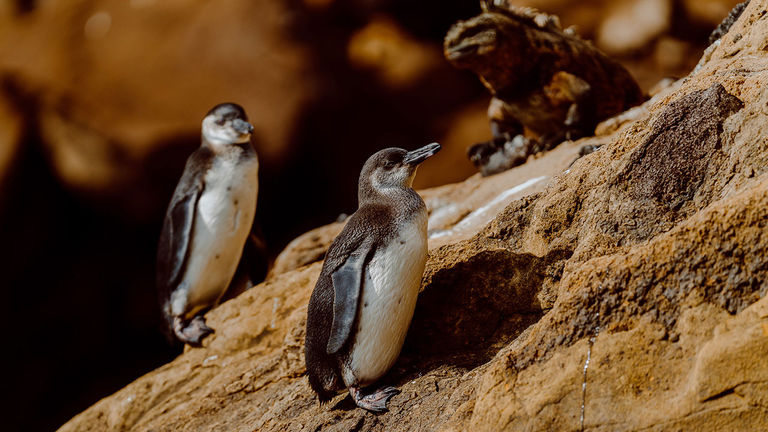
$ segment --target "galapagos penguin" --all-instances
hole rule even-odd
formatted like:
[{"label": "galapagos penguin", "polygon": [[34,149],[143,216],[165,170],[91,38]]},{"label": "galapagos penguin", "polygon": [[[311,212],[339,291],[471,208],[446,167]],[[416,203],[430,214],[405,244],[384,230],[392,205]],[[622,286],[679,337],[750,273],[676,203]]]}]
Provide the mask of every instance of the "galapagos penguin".
[{"label": "galapagos penguin", "polygon": [[395,148],[384,149],[371,156],[364,165],[358,183],[358,209],[349,219],[345,227],[328,249],[322,270],[308,304],[305,356],[310,385],[324,403],[346,387],[357,406],[373,412],[387,411],[387,401],[400,391],[391,387],[368,392],[363,389],[372,385],[393,366],[402,348],[414,311],[427,256],[427,211],[424,201],[411,187],[418,165],[441,149],[440,144],[434,143],[412,151]]},{"label": "galapagos penguin", "polygon": [[157,260],[157,282],[162,310],[171,333],[182,342],[197,346],[213,330],[207,326],[202,313],[217,304],[231,282],[253,223],[256,208],[258,188],[258,159],[250,140],[253,129],[242,107],[233,103],[223,103],[212,108],[203,119],[201,145],[188,159],[182,176],[168,206],[159,242]]}]

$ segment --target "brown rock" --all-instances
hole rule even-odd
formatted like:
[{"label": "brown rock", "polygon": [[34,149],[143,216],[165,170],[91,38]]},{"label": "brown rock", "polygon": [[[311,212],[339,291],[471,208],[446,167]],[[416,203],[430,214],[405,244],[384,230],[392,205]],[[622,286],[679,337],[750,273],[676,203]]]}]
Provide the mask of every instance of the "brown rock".
[{"label": "brown rock", "polygon": [[429,231],[430,247],[435,247],[454,243],[471,237],[486,225],[512,201],[543,191],[551,178],[563,172],[579,157],[578,152],[586,140],[566,142],[555,149],[541,154],[536,158],[530,158],[528,163],[495,175],[484,178],[477,174],[461,183],[429,189],[420,192],[425,200],[430,214],[429,221]]},{"label": "brown rock", "polygon": [[[208,314],[217,331],[202,348],[190,349],[169,365],[152,372],[70,420],[61,430],[388,430],[489,430],[764,430],[768,425],[768,359],[768,235],[768,167],[766,93],[765,11],[768,0],[754,0],[734,27],[744,36],[739,40],[724,40],[697,72],[667,91],[636,120],[603,137],[609,143],[552,178],[543,191],[513,201],[476,234],[432,247],[414,320],[400,360],[383,381],[399,386],[403,392],[391,400],[389,413],[377,416],[354,408],[346,395],[320,407],[303,376],[302,340],[306,302],[321,265],[317,263],[278,275]],[[434,201],[498,177],[494,176],[425,192]]]},{"label": "brown rock", "polygon": [[595,131],[595,135],[599,136],[603,136],[612,134],[622,127],[630,125],[636,121],[647,117],[649,109],[654,106],[660,101],[672,92],[678,89],[683,84],[683,80],[675,80],[667,78],[658,82],[648,93],[653,97],[641,105],[632,108],[616,116],[610,118],[598,124]]}]

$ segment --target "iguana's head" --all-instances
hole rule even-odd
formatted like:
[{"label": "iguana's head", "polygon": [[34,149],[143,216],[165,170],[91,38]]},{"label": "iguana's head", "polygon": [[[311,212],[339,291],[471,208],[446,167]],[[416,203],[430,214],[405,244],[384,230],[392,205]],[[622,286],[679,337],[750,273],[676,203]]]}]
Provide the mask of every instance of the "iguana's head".
[{"label": "iguana's head", "polygon": [[507,81],[498,74],[514,74],[515,69],[523,65],[527,35],[524,26],[518,20],[514,20],[503,14],[492,12],[486,12],[465,21],[455,23],[448,32],[444,41],[444,54],[447,60],[459,69],[469,69],[479,75],[486,83],[495,88],[496,81]]}]

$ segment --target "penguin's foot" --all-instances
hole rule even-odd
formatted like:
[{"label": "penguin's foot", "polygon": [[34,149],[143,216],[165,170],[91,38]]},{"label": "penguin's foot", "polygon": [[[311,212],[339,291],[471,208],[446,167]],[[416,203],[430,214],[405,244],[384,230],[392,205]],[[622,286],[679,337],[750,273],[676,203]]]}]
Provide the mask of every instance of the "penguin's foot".
[{"label": "penguin's foot", "polygon": [[392,387],[387,387],[379,389],[368,395],[363,395],[358,387],[350,387],[349,392],[357,406],[375,413],[387,412],[387,403],[392,397],[400,393],[399,389]]},{"label": "penguin's foot", "polygon": [[174,332],[180,341],[195,346],[199,346],[205,337],[214,332],[212,328],[208,327],[203,316],[199,315],[193,318],[189,321],[185,322],[179,317],[174,317]]}]

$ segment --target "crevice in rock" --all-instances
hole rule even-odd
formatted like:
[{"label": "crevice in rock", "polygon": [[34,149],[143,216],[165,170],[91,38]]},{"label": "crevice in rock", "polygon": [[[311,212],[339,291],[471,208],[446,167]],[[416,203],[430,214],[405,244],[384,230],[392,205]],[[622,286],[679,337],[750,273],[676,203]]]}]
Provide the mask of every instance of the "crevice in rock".
[{"label": "crevice in rock", "polygon": [[[599,335],[600,327],[596,326],[594,330],[594,334],[588,341],[588,345],[587,356],[583,368],[582,392],[581,399],[580,426],[580,430],[583,432],[584,430],[585,409],[586,405],[586,398],[587,384],[588,370],[591,358],[592,349],[598,335]],[[597,317],[599,322],[599,315],[598,317]]]},{"label": "crevice in rock", "polygon": [[710,402],[727,396],[735,393],[735,388],[731,388],[723,391],[714,395],[710,396],[703,400],[701,401],[704,402]]}]

